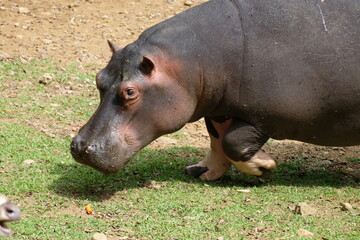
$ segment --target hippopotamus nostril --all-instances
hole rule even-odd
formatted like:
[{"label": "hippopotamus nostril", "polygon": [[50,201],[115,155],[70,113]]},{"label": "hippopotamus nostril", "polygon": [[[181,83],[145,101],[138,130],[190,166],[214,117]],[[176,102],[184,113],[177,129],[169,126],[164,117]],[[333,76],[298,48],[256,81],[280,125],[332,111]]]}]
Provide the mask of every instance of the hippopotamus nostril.
[{"label": "hippopotamus nostril", "polygon": [[20,209],[16,206],[12,204],[8,204],[10,205],[7,205],[5,209],[5,213],[9,219],[18,219],[20,215]]},{"label": "hippopotamus nostril", "polygon": [[97,145],[96,144],[92,144],[90,145],[85,149],[85,153],[90,154],[91,154],[95,152],[97,148]]},{"label": "hippopotamus nostril", "polygon": [[73,139],[70,145],[70,148],[71,152],[76,152],[77,148],[77,143],[76,145],[75,139]]},{"label": "hippopotamus nostril", "polygon": [[88,143],[82,138],[78,135],[79,136],[74,137],[70,145],[70,149],[72,154],[75,155],[80,155],[85,153],[88,154],[92,152],[96,149],[96,145],[94,144],[92,144],[88,146]]},{"label": "hippopotamus nostril", "polygon": [[77,137],[74,137],[70,145],[71,152],[74,153],[79,153],[81,150],[81,141],[79,136],[75,136]]}]

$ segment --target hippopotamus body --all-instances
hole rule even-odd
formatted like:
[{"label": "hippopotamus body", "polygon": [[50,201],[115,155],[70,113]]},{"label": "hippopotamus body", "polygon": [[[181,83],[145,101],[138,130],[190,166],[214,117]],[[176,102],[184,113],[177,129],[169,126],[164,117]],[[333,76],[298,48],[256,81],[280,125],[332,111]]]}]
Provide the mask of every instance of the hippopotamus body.
[{"label": "hippopotamus body", "polygon": [[6,237],[11,235],[11,229],[8,228],[4,223],[14,221],[20,219],[20,209],[16,206],[5,196],[0,194],[0,238],[2,237]]},{"label": "hippopotamus body", "polygon": [[187,173],[205,180],[219,179],[232,164],[245,173],[259,175],[275,167],[275,162],[261,148],[268,139],[290,139],[327,146],[347,146],[360,144],[360,0],[287,0],[213,0],[192,8],[148,29],[133,43],[122,49],[109,42],[113,55],[107,66],[97,74],[96,80],[101,100],[98,108],[87,124],[83,126],[71,144],[72,155],[77,161],[91,166],[105,173],[114,173],[121,169],[137,151],[161,135],[179,130],[188,122],[192,122],[204,117],[211,141],[211,149],[205,159],[198,163],[187,167]]}]

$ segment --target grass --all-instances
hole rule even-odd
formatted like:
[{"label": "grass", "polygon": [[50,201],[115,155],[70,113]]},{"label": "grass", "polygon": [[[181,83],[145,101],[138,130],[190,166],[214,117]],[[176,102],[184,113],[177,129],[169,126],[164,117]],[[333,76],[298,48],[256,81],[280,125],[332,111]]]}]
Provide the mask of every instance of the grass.
[{"label": "grass", "polygon": [[355,163],[359,163],[360,162],[360,158],[350,158],[348,159],[347,160],[347,161]]},{"label": "grass", "polygon": [[[253,177],[244,175],[231,168],[220,182],[203,182],[181,173],[187,164],[201,160],[205,155],[205,151],[190,147],[180,147],[157,151],[147,148],[143,149],[124,170],[115,175],[107,176],[74,162],[69,153],[70,136],[66,130],[79,125],[90,117],[98,102],[97,95],[91,82],[94,74],[83,74],[74,64],[67,66],[60,66],[50,61],[33,61],[26,64],[16,60],[0,63],[0,90],[4,95],[0,100],[0,193],[7,195],[22,208],[22,220],[11,224],[15,233],[12,239],[90,239],[96,231],[104,233],[111,239],[217,239],[221,237],[225,239],[306,239],[295,234],[298,229],[303,228],[315,234],[315,239],[360,239],[360,221],[358,216],[360,195],[358,180],[345,175],[340,171],[329,171],[329,169],[314,169],[307,167],[312,160],[300,159],[281,164],[270,179],[264,183]],[[294,214],[291,209],[299,202],[306,202],[319,210],[315,216],[303,216]],[[342,211],[338,205],[342,202],[349,202],[356,208],[354,213]],[[39,79],[45,72],[53,75],[52,83],[46,85],[40,84]],[[161,186],[159,189],[150,189],[144,186],[148,180],[153,180]],[[87,204],[91,204],[94,211],[93,215],[86,215],[84,208]],[[24,165],[24,161],[29,159],[35,162],[30,165]],[[349,159],[349,162],[357,163],[359,159]],[[249,193],[243,193],[241,189],[250,189]],[[178,133],[173,137],[184,137]],[[66,89],[71,85],[74,90]]]}]

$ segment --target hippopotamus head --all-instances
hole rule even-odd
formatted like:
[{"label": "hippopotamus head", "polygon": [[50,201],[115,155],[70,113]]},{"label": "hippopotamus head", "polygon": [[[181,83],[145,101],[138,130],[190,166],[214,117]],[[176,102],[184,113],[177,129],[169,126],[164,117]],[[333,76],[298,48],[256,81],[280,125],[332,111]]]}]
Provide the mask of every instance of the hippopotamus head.
[{"label": "hippopotamus head", "polygon": [[14,221],[20,219],[20,209],[11,202],[8,198],[3,195],[0,195],[0,237],[6,237],[10,235],[12,230],[8,228],[5,224],[7,222]]},{"label": "hippopotamus head", "polygon": [[88,122],[82,127],[71,143],[71,153],[76,161],[90,166],[104,173],[115,173],[119,170],[143,147],[161,135],[175,131],[183,127],[191,117],[195,108],[194,91],[186,91],[183,85],[179,81],[177,72],[182,68],[181,63],[169,58],[165,51],[138,41],[122,49],[109,42],[113,55],[107,66],[97,74],[96,79],[97,87],[100,93],[100,105]]}]

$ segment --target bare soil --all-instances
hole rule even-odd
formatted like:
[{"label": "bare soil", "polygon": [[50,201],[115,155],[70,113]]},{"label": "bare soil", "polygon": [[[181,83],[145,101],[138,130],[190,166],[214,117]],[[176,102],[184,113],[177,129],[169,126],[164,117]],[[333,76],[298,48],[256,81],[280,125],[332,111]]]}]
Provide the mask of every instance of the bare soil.
[{"label": "bare soil", "polygon": [[[100,0],[2,0],[0,4],[0,62],[13,58],[19,58],[26,62],[32,59],[52,59],[62,64],[76,61],[85,72],[96,72],[106,65],[111,55],[106,40],[110,39],[121,47],[134,41],[143,30],[157,23],[204,1],[205,0],[155,0],[151,1],[139,0],[130,1]],[[272,141],[264,147],[278,162],[287,161],[298,158],[311,158],[324,160],[321,164],[342,170],[360,180],[359,161],[352,162],[346,161],[350,158],[360,158],[360,147],[334,148],[323,147],[291,141]],[[169,137],[163,137],[150,144],[152,148],[158,149],[175,146],[192,146],[200,148],[209,148],[209,139],[203,121],[189,124],[182,130],[182,134],[179,138]],[[74,123],[74,125],[65,127],[63,131],[72,134],[82,123]],[[46,125],[46,119],[36,123],[35,127],[41,128],[41,124]]]}]

